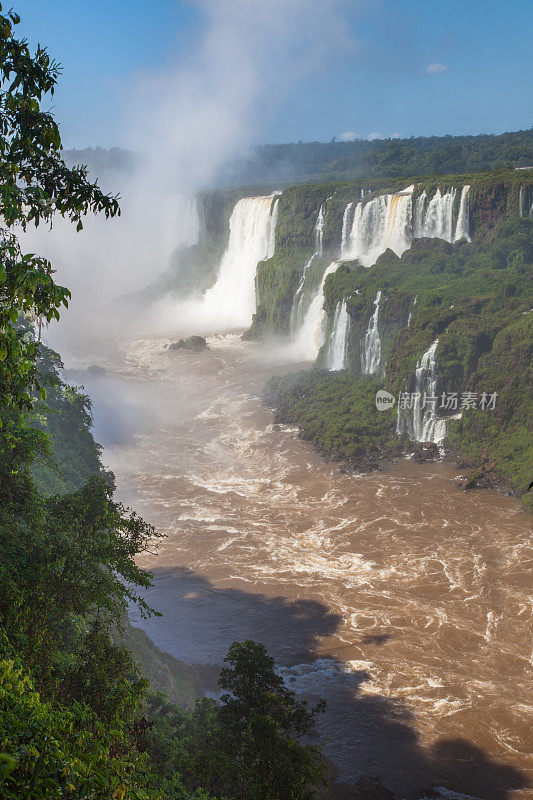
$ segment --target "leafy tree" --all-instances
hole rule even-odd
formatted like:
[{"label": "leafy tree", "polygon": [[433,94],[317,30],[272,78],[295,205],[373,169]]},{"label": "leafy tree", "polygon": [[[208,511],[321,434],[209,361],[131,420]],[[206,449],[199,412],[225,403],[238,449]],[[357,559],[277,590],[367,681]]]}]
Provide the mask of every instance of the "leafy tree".
[{"label": "leafy tree", "polygon": [[33,254],[22,254],[20,245],[10,230],[16,225],[24,229],[30,224],[51,223],[54,213],[69,219],[81,230],[83,215],[91,211],[113,216],[119,213],[118,198],[103,194],[96,184],[88,181],[84,167],[68,168],[61,156],[61,140],[58,127],[52,115],[42,110],[41,105],[45,95],[53,95],[60,69],[41,46],[32,54],[25,39],[15,37],[15,27],[21,19],[13,10],[0,15],[0,212],[3,222],[0,232],[0,422],[4,416],[6,405],[13,404],[20,408],[30,408],[32,402],[31,389],[35,379],[36,343],[27,330],[18,326],[19,316],[23,314],[49,321],[59,318],[59,308],[68,303],[69,291],[54,283],[52,265],[45,259]]},{"label": "leafy tree", "polygon": [[220,706],[208,700],[199,703],[192,719],[187,762],[184,766],[184,779],[191,786],[200,781],[216,795],[242,800],[309,800],[315,796],[317,786],[324,782],[324,767],[320,752],[316,746],[302,743],[298,740],[310,733],[315,717],[324,707],[323,700],[310,709],[305,701],[298,700],[293,692],[285,687],[282,679],[275,671],[273,659],[268,655],[263,645],[249,641],[235,642],[230,648],[219,681],[221,688],[227,690],[222,697]]},{"label": "leafy tree", "polygon": [[161,794],[144,790],[146,759],[132,746],[130,733],[125,726],[106,728],[92,712],[79,703],[65,705],[44,701],[36,690],[30,675],[15,658],[0,659],[0,794],[4,800],[19,800],[23,797],[29,800],[111,800],[158,800]]},{"label": "leafy tree", "polygon": [[5,556],[0,567],[0,619],[8,630],[16,633],[17,644],[38,677],[40,687],[68,697],[81,697],[101,715],[109,718],[119,712],[129,714],[133,707],[128,694],[133,687],[142,698],[142,684],[138,683],[128,654],[110,643],[108,635],[111,627],[124,613],[127,600],[137,602],[143,614],[151,610],[138,594],[137,587],[146,588],[150,583],[150,575],[136,566],[134,556],[145,549],[156,534],[144,521],[112,500],[112,489],[103,477],[95,476],[77,493],[39,501],[38,495],[32,506],[33,513],[24,512],[22,521],[8,516],[0,526],[0,542]]}]

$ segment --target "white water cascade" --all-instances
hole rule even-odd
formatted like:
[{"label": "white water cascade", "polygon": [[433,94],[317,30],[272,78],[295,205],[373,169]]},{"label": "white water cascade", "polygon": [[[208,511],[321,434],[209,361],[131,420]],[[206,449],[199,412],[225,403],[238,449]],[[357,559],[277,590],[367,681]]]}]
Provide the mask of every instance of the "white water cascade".
[{"label": "white water cascade", "polygon": [[[366,267],[371,266],[386,249],[390,248],[399,256],[410,247],[412,240],[412,193],[415,186],[409,186],[404,191],[394,194],[379,195],[367,203],[359,202],[354,211],[350,233],[343,237],[341,256],[344,261],[357,259]],[[349,211],[347,206],[343,223],[348,225]]]},{"label": "white water cascade", "polygon": [[341,254],[347,252],[348,248],[349,239],[351,231],[351,226],[353,221],[352,214],[354,203],[347,203],[343,216],[342,230],[341,243]]},{"label": "white water cascade", "polygon": [[293,300],[290,318],[290,328],[294,335],[297,331],[301,322],[303,298],[307,273],[314,260],[323,254],[323,234],[325,218],[324,203],[322,203],[320,207],[314,229],[315,237],[315,250],[304,266],[298,287]]},{"label": "white water cascade", "polygon": [[275,236],[278,217],[279,211],[279,197],[277,197],[274,202],[271,213],[271,218],[267,258],[271,258],[274,254],[275,250]]},{"label": "white water cascade", "polygon": [[411,321],[415,306],[417,302],[417,295],[415,295],[411,308],[409,312],[407,324],[407,327],[410,327]]},{"label": "white water cascade", "polygon": [[437,383],[435,353],[439,342],[438,337],[423,355],[416,367],[415,374],[415,384],[411,408],[401,408],[398,401],[397,432],[400,435],[406,432],[412,440],[419,442],[429,442],[441,444],[446,434],[446,420],[437,416],[435,412],[436,400],[430,403],[430,398],[435,398]]},{"label": "white water cascade", "polygon": [[[454,187],[443,193],[438,188],[430,200],[424,191],[413,204],[414,184],[397,193],[379,195],[368,201],[351,202],[346,205],[343,216],[340,261],[357,260],[365,267],[371,267],[381,254],[389,248],[399,256],[409,249],[414,238],[441,238],[451,243],[463,239],[470,241],[469,230],[469,184],[462,188],[456,223],[454,225],[454,208],[457,191]],[[321,207],[315,228],[316,250],[305,266],[293,302],[290,321],[292,334],[298,346],[303,347],[307,358],[311,352],[317,354],[323,339],[323,308],[317,309],[317,304],[323,302],[323,283],[312,301],[304,318],[302,313],[304,289],[308,271],[315,258],[322,253],[322,233],[324,221],[323,207]],[[380,342],[377,327],[379,311],[376,307],[375,331],[368,330],[362,359],[363,371],[375,375],[380,369]],[[367,361],[367,339],[374,349],[371,361]],[[312,334],[313,340],[304,345],[304,336]],[[322,332],[317,334],[316,322]],[[332,270],[331,264],[324,277]],[[336,268],[339,262],[333,262]]]},{"label": "white water cascade", "polygon": [[418,197],[415,205],[413,219],[413,238],[440,238],[451,243],[464,239],[470,242],[469,227],[469,199],[470,185],[464,185],[462,189],[456,223],[454,228],[453,214],[457,190],[453,187],[443,194],[438,188],[429,202],[425,191]]},{"label": "white water cascade", "polygon": [[346,305],[346,299],[337,304],[333,324],[326,360],[326,368],[330,371],[339,371],[345,369],[346,353],[346,343],[349,326],[349,317]]},{"label": "white water cascade", "polygon": [[315,360],[324,342],[325,330],[324,332],[325,311],[323,307],[324,303],[324,286],[327,276],[336,270],[341,262],[339,261],[333,261],[326,269],[322,278],[321,283],[307,310],[301,326],[298,331],[294,343],[293,348],[294,354],[303,360]]},{"label": "white water cascade", "polygon": [[469,233],[469,197],[470,185],[464,185],[462,189],[459,209],[454,238],[454,243],[464,238],[467,242],[471,241]]},{"label": "white water cascade", "polygon": [[277,216],[277,199],[272,196],[243,198],[236,203],[229,221],[230,233],[228,246],[222,258],[218,278],[214,286],[205,293],[201,308],[197,311],[204,323],[233,328],[240,328],[250,325],[256,306],[255,279],[257,264],[272,255],[275,238],[275,228]]},{"label": "white water cascade", "polygon": [[379,307],[381,299],[381,291],[378,291],[374,303],[374,311],[370,319],[364,342],[364,349],[362,353],[362,370],[364,374],[374,375],[379,373],[381,357],[381,342],[379,334]]},{"label": "white water cascade", "polygon": [[413,238],[422,238],[424,235],[424,221],[427,199],[427,195],[424,190],[418,197],[415,203],[413,213]]},{"label": "white water cascade", "polygon": [[386,249],[391,248],[399,257],[410,247],[414,238],[441,238],[449,242],[454,242],[464,238],[470,241],[469,230],[469,185],[465,185],[462,189],[457,221],[454,227],[454,206],[456,194],[454,187],[443,194],[439,188],[429,201],[425,191],[417,198],[413,209],[412,194],[415,186],[409,186],[400,193],[379,195],[367,203],[359,202],[353,209],[353,202],[346,206],[343,218],[341,256],[344,261],[357,259],[366,267],[371,266]]},{"label": "white water cascade", "polygon": [[452,189],[443,195],[438,188],[435,194],[427,204],[423,218],[422,228],[420,234],[422,237],[433,238],[440,238],[449,242],[453,242],[453,208],[455,200],[456,190]]}]

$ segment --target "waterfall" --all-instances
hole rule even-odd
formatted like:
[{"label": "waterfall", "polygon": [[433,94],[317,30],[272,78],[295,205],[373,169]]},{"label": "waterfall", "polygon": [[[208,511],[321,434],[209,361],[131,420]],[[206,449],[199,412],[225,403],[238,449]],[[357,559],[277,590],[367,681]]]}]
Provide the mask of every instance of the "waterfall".
[{"label": "waterfall", "polygon": [[[469,242],[469,184],[462,187],[457,220],[454,224],[454,207],[457,191],[454,187],[443,193],[438,187],[430,200],[424,190],[413,205],[412,195],[414,190],[413,184],[399,192],[379,195],[368,201],[351,202],[346,205],[343,215],[340,254],[341,261],[357,260],[365,267],[371,267],[381,254],[390,249],[400,257],[410,247],[414,238],[441,238],[451,243],[465,237]],[[312,300],[304,317],[303,312],[303,302],[308,272],[315,259],[322,254],[322,235],[324,224],[324,203],[320,208],[315,228],[315,251],[304,267],[293,302],[290,319],[290,328],[296,345],[304,350],[306,358],[319,351],[323,339],[323,282]],[[361,365],[365,374],[378,374],[381,364],[381,345],[378,328],[379,298],[376,298],[375,308],[365,339]],[[333,270],[331,264],[326,271],[324,278]],[[410,326],[413,308],[407,321]],[[339,262],[333,262],[335,270]],[[310,337],[305,345],[305,336]]]},{"label": "waterfall", "polygon": [[417,295],[415,295],[411,308],[411,309],[408,316],[407,327],[410,327],[412,316],[414,309],[415,306],[417,302]]},{"label": "waterfall", "polygon": [[326,368],[330,371],[339,371],[345,369],[346,341],[349,328],[349,317],[345,299],[338,303],[335,312],[332,331],[329,344],[326,361]]},{"label": "waterfall", "polygon": [[355,203],[348,203],[345,209],[343,216],[342,230],[341,245],[341,256],[344,256],[348,251],[348,246],[352,220],[352,210]]},{"label": "waterfall", "polygon": [[453,188],[443,194],[439,188],[429,202],[425,191],[416,199],[413,218],[413,238],[441,238],[451,243],[456,242],[463,238],[470,242],[469,227],[469,197],[470,185],[464,185],[462,189],[456,225],[454,231],[453,214],[457,189]]},{"label": "waterfall", "polygon": [[275,250],[275,235],[278,217],[279,209],[279,197],[277,197],[274,202],[272,207],[270,228],[268,248],[267,254],[267,258],[271,258],[274,254]]},{"label": "waterfall", "polygon": [[462,189],[459,209],[454,240],[456,242],[464,238],[469,242],[471,239],[469,233],[469,195],[470,185],[464,185]]},{"label": "waterfall", "polygon": [[249,197],[241,199],[236,203],[229,221],[230,233],[228,245],[221,261],[218,278],[214,286],[205,293],[200,314],[205,322],[237,328],[249,326],[256,307],[255,280],[257,264],[268,257],[275,234],[276,219],[272,207],[274,195],[263,197]]},{"label": "waterfall", "polygon": [[309,268],[316,258],[320,257],[323,253],[323,234],[325,218],[324,207],[324,202],[320,207],[314,229],[315,239],[315,250],[304,266],[300,280],[293,301],[290,318],[290,329],[294,335],[297,331],[301,322],[303,297],[307,273]]},{"label": "waterfall", "polygon": [[[435,398],[437,385],[435,353],[439,342],[438,337],[423,355],[416,367],[415,374],[415,383],[412,406],[410,409],[401,407],[398,401],[397,434],[407,433],[412,440],[419,442],[432,442],[440,445],[446,434],[446,420],[437,416],[435,412],[436,401],[429,402],[430,398]],[[426,397],[428,402],[423,403]]]},{"label": "waterfall", "polygon": [[386,249],[390,248],[399,256],[409,248],[415,238],[441,238],[451,243],[464,238],[470,241],[469,230],[469,184],[462,188],[457,222],[454,230],[454,204],[457,191],[453,187],[443,194],[439,188],[429,201],[425,191],[418,197],[413,208],[412,195],[415,186],[408,187],[400,193],[379,195],[367,203],[363,201],[358,202],[354,210],[354,203],[350,203],[346,206],[343,217],[341,249],[341,258],[345,260],[357,259],[366,267],[371,266]]},{"label": "waterfall", "polygon": [[353,220],[350,232],[346,239],[342,257],[347,260],[357,259],[365,266],[371,266],[388,247],[399,256],[410,247],[412,239],[412,204],[411,195],[415,186],[409,186],[401,193],[381,195],[366,203],[362,201],[358,203],[353,214]]},{"label": "waterfall", "polygon": [[374,311],[370,319],[364,342],[364,349],[362,355],[362,370],[364,374],[374,375],[379,373],[381,356],[381,344],[378,327],[379,319],[379,308],[381,297],[381,291],[378,291],[374,303]]},{"label": "waterfall", "polygon": [[327,276],[336,270],[341,262],[333,261],[326,269],[322,278],[321,283],[307,310],[301,326],[298,331],[294,344],[294,351],[304,360],[315,360],[324,341],[324,326],[325,312],[323,307],[324,303],[324,286]]},{"label": "waterfall", "polygon": [[435,194],[428,204],[425,212],[422,230],[422,236],[429,238],[440,238],[449,242],[453,242],[453,210],[456,192],[455,187],[443,195],[438,188]]},{"label": "waterfall", "polygon": [[424,190],[415,202],[413,225],[413,238],[422,238],[424,235],[424,222],[427,198],[427,194]]}]

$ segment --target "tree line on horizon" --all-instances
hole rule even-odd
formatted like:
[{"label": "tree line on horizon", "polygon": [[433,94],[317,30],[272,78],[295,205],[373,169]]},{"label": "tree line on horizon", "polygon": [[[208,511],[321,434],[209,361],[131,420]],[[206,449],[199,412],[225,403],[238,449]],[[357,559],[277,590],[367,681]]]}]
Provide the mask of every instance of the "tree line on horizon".
[{"label": "tree line on horizon", "polygon": [[[369,140],[283,143],[257,145],[249,154],[236,157],[221,167],[214,183],[224,186],[280,182],[289,183],[367,178],[439,175],[525,167],[533,167],[533,128],[526,130],[497,134],[485,134],[462,136],[452,135]],[[109,148],[89,147],[65,150],[63,155],[68,164],[84,164],[96,175],[112,171],[133,171],[140,158],[130,151],[117,147]]]}]

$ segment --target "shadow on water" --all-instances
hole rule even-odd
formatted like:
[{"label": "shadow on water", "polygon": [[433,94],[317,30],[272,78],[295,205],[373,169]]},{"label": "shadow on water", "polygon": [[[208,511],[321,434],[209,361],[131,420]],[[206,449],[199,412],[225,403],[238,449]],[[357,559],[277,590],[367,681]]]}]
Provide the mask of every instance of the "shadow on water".
[{"label": "shadow on water", "polygon": [[[361,691],[361,686],[372,678],[366,670],[352,670],[335,659],[317,655],[317,642],[337,631],[342,618],[315,600],[290,601],[282,597],[268,597],[233,588],[217,588],[210,581],[187,569],[179,568],[154,570],[153,586],[146,594],[146,600],[164,616],[141,621],[131,608],[132,623],[141,625],[160,648],[189,663],[220,663],[232,641],[250,638],[264,643],[285,674],[288,685],[310,698],[325,697],[327,712],[317,725],[325,753],[337,764],[342,779],[351,783],[361,776],[381,775],[383,780],[399,797],[412,798],[431,786],[441,786],[488,800],[510,800],[511,792],[528,787],[526,776],[514,767],[493,760],[489,754],[471,742],[463,739],[439,739],[429,747],[424,747],[414,726],[414,716],[401,700]],[[382,644],[392,634],[375,634],[362,639],[370,646]]]},{"label": "shadow on water", "polygon": [[[222,661],[231,643],[237,640],[252,639],[263,642],[278,664],[287,665],[313,661],[316,647],[319,640],[332,634],[339,626],[342,617],[330,611],[321,603],[309,600],[290,601],[282,597],[271,598],[231,588],[219,589],[206,579],[186,568],[154,569],[153,587],[145,595],[147,601],[164,616],[142,621],[142,626],[158,646],[175,656],[190,663],[217,663]],[[132,609],[131,616],[133,624],[141,624]]]}]

